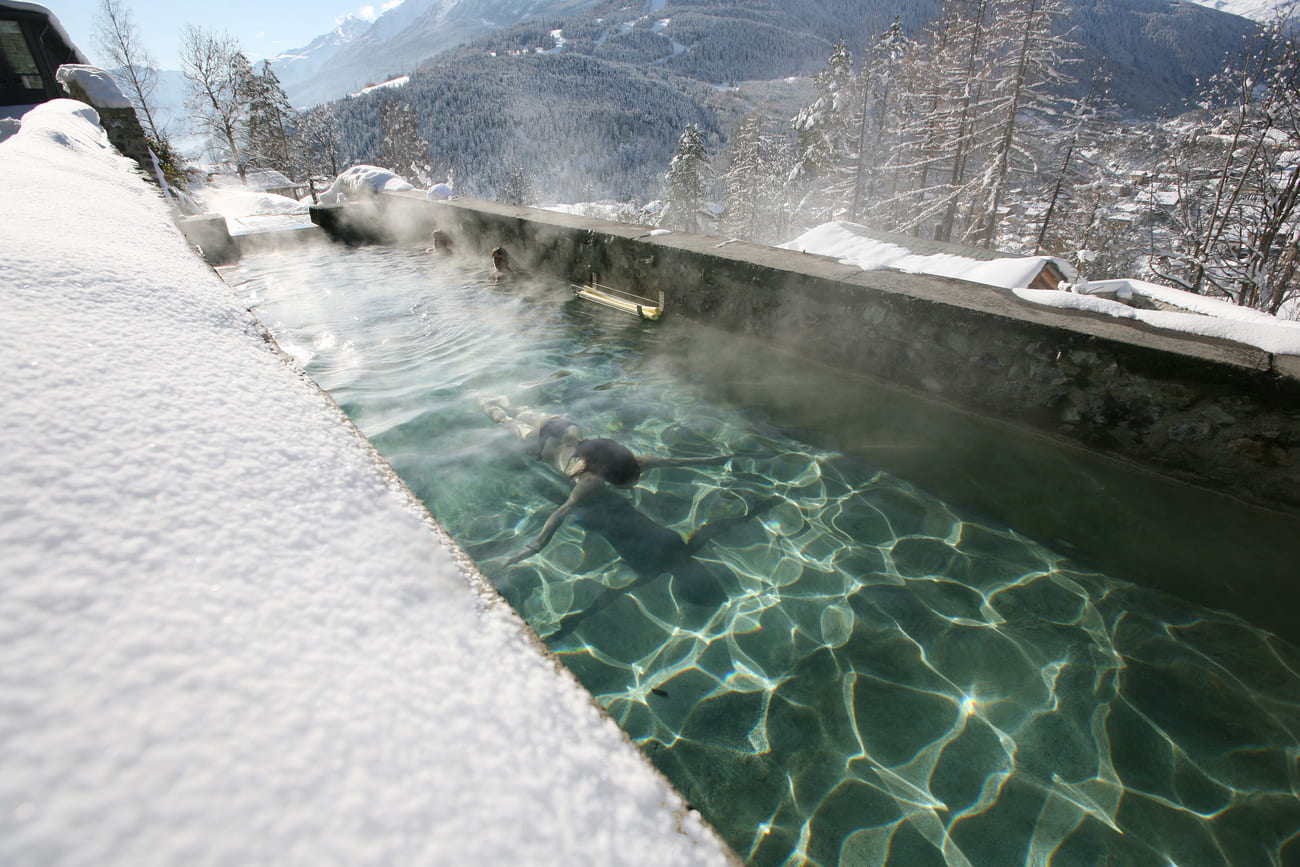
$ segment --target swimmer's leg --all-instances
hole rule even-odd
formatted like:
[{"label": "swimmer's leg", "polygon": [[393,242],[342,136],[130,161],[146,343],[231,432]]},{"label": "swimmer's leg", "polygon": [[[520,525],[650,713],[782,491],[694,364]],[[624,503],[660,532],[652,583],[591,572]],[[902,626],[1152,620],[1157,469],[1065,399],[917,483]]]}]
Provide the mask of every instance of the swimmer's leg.
[{"label": "swimmer's leg", "polygon": [[507,410],[509,403],[507,396],[499,396],[493,398],[479,397],[477,401],[479,408],[493,420],[499,424],[506,424],[511,418]]},{"label": "swimmer's leg", "polygon": [[550,414],[545,413],[526,407],[521,407],[516,413],[514,417],[516,421],[540,430],[542,426],[554,416]]},{"label": "swimmer's leg", "polygon": [[525,445],[525,449],[531,454],[538,451],[538,424],[533,424],[533,417],[541,414],[523,407],[512,417],[508,410],[509,400],[503,396],[494,398],[479,398],[478,403],[481,410],[495,422],[511,431]]}]

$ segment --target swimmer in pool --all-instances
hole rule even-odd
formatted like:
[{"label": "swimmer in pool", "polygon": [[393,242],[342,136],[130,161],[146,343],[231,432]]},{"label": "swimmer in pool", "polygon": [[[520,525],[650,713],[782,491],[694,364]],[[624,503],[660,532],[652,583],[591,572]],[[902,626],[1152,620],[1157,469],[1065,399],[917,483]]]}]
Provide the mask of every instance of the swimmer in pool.
[{"label": "swimmer in pool", "polygon": [[426,250],[427,254],[445,257],[452,255],[452,247],[451,240],[445,231],[437,230],[432,233],[432,239],[433,246]]},{"label": "swimmer in pool", "polygon": [[508,279],[517,271],[510,265],[508,255],[505,249],[501,247],[496,247],[491,251],[492,269],[489,273],[489,278],[494,282],[502,282]]},{"label": "swimmer in pool", "polygon": [[512,431],[533,457],[554,467],[576,485],[566,501],[551,514],[538,536],[519,554],[506,562],[512,565],[542,550],[564,520],[574,508],[605,490],[607,484],[625,488],[631,488],[645,471],[659,467],[718,464],[730,459],[730,455],[692,458],[667,458],[645,455],[638,455],[613,440],[604,438],[584,438],[577,424],[564,416],[547,414],[525,407],[512,411],[505,397],[478,400],[481,410],[496,422]]}]

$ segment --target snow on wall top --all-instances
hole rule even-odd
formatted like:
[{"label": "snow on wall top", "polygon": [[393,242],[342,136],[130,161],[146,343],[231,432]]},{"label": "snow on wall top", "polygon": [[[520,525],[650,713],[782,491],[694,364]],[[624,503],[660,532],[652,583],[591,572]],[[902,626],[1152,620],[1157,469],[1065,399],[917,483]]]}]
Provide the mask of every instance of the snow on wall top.
[{"label": "snow on wall top", "polygon": [[57,69],[56,78],[65,91],[72,94],[71,85],[76,84],[93,104],[101,108],[132,108],[133,104],[122,92],[117,83],[108,72],[97,67],[77,64],[64,64]]},{"label": "snow on wall top", "polygon": [[518,620],[504,606],[483,608],[421,512],[377,470],[371,451],[330,402],[265,345],[259,328],[216,275],[187,248],[159,195],[110,146],[86,105],[61,99],[29,111],[18,134],[0,144],[0,196],[6,203],[0,273],[8,290],[0,347],[0,402],[7,408],[0,459],[0,560],[0,864],[275,863],[354,864],[723,864],[724,850],[579,688],[522,638]]},{"label": "snow on wall top", "polygon": [[952,254],[921,255],[894,244],[865,237],[852,231],[849,224],[839,221],[814,227],[790,242],[783,244],[782,248],[839,258],[842,263],[859,267],[865,270],[888,270],[948,277],[1009,289],[1028,287],[1039,273],[1050,257],[1009,257],[986,260],[979,260]]},{"label": "snow on wall top", "polygon": [[397,192],[413,190],[413,186],[401,177],[386,169],[368,165],[355,165],[340,174],[329,189],[319,195],[319,201],[323,204],[336,204],[359,196],[376,195],[382,192]]},{"label": "snow on wall top", "polygon": [[[949,277],[1010,289],[1021,299],[1046,306],[1078,310],[1138,322],[1170,332],[1231,340],[1277,354],[1300,355],[1300,324],[1224,301],[1136,280],[1093,281],[1084,288],[1089,294],[1027,288],[1047,257],[1005,258],[984,261],[952,255],[920,255],[893,244],[854,233],[847,223],[834,222],[813,228],[782,248],[834,257],[846,264],[869,270],[890,270]],[[1136,293],[1165,303],[1181,310],[1142,310],[1098,295],[1106,293],[1131,296]]]}]

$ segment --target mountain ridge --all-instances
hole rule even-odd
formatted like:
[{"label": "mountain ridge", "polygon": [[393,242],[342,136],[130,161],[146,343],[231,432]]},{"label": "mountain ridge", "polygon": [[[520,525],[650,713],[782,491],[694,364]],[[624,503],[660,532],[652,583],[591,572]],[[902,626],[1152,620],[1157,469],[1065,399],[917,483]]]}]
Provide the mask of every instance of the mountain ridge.
[{"label": "mountain ridge", "polygon": [[[904,28],[913,33],[940,10],[941,0],[918,0],[904,5],[886,0],[794,0],[784,3],[713,0],[644,0],[631,4],[606,0],[408,0],[363,28],[354,26],[342,39],[328,33],[304,48],[270,59],[293,105],[308,106],[342,98],[364,87],[411,72],[446,55],[463,57],[465,51],[520,50],[578,50],[597,58],[666,66],[675,72],[715,83],[766,77],[764,67],[778,69],[770,78],[815,72],[839,36],[859,46],[899,15]],[[1117,101],[1134,114],[1151,115],[1173,109],[1221,66],[1222,58],[1251,27],[1235,10],[1270,17],[1270,0],[1208,0],[1198,3],[1163,0],[1099,0],[1073,10],[1072,21],[1084,47],[1084,67],[1094,69],[1108,65]],[[741,30],[763,45],[747,62],[723,54],[717,42],[737,44]],[[567,45],[558,49],[544,27],[529,45],[523,35],[545,22],[565,27]],[[596,31],[604,21],[604,33],[590,37],[588,50],[567,31]],[[310,55],[308,62],[288,59]]]}]

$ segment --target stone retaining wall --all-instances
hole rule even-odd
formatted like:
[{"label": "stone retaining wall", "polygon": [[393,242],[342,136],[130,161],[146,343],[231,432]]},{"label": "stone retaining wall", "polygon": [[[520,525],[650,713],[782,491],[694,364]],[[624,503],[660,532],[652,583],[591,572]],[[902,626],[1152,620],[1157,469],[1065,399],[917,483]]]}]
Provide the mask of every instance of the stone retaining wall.
[{"label": "stone retaining wall", "polygon": [[654,297],[664,291],[668,315],[685,316],[725,329],[753,335],[786,352],[893,383],[953,405],[1136,462],[1159,473],[1296,515],[1300,513],[1300,361],[1228,341],[1163,333],[1139,323],[1033,305],[1004,290],[946,278],[864,271],[827,258],[702,235],[655,232],[648,228],[473,200],[429,201],[417,194],[396,194],[365,202],[313,209],[313,219],[333,237],[351,243],[427,244],[435,227],[449,233],[458,254],[484,257],[493,246],[505,246],[517,268],[577,283],[594,280]]}]

